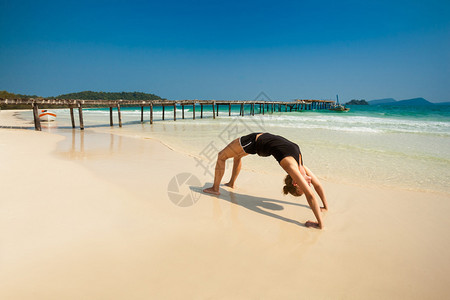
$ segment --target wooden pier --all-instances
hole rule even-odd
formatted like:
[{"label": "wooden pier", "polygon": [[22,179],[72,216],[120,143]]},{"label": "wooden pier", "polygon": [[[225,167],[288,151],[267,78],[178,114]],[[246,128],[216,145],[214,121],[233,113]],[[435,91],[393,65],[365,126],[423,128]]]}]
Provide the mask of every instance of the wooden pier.
[{"label": "wooden pier", "polygon": [[228,116],[231,116],[231,106],[240,106],[240,116],[244,116],[244,107],[250,105],[250,115],[270,113],[279,112],[290,112],[295,111],[328,109],[334,102],[330,100],[323,100],[299,99],[292,101],[258,101],[238,100],[234,101],[226,100],[175,100],[171,101],[167,100],[88,100],[46,99],[0,99],[0,107],[7,107],[21,105],[28,106],[33,109],[34,123],[36,130],[41,130],[41,126],[39,116],[38,109],[59,108],[69,108],[70,112],[72,128],[75,128],[75,123],[74,108],[78,109],[79,127],[82,131],[84,129],[83,108],[105,108],[109,107],[110,115],[110,126],[113,126],[113,109],[116,108],[118,116],[119,126],[122,127],[121,107],[141,107],[141,122],[144,122],[144,108],[149,106],[149,112],[150,124],[153,124],[154,107],[162,106],[162,120],[165,120],[165,107],[173,107],[173,120],[176,121],[177,115],[176,108],[181,106],[183,120],[185,117],[184,110],[186,106],[193,108],[193,119],[196,119],[196,107],[200,106],[200,118],[203,118],[203,114],[204,106],[211,106],[214,120],[218,116],[221,108],[227,108]]}]

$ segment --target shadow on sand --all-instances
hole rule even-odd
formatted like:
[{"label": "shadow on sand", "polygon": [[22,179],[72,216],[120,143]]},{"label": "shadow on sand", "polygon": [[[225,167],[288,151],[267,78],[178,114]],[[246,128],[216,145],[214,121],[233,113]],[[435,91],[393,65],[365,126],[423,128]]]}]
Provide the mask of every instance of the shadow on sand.
[{"label": "shadow on sand", "polygon": [[253,196],[220,189],[221,194],[218,196],[207,194],[202,192],[203,189],[211,186],[211,184],[209,183],[202,188],[196,187],[191,187],[191,189],[206,195],[220,199],[245,208],[260,214],[264,215],[283,221],[297,225],[302,227],[306,227],[304,223],[284,217],[267,210],[280,211],[284,209],[284,206],[280,205],[281,204],[298,206],[308,208],[309,210],[309,206],[303,204],[284,201],[267,198]]}]

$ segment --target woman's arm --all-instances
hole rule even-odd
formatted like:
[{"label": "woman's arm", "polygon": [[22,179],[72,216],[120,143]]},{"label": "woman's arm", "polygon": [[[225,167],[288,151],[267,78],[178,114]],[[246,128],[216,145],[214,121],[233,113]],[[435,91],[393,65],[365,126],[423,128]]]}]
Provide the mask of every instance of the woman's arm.
[{"label": "woman's arm", "polygon": [[307,175],[311,177],[311,182],[320,198],[323,204],[323,208],[320,209],[322,210],[328,210],[328,205],[326,197],[322,186],[319,180],[311,170],[305,166],[303,166],[305,170]]},{"label": "woman's arm", "polygon": [[308,203],[314,214],[318,222],[308,221],[304,224],[308,227],[313,227],[321,229],[323,228],[323,222],[321,216],[320,208],[317,202],[312,190],[305,179],[301,174],[299,170],[298,165],[296,161],[293,157],[286,157],[279,163],[282,167],[292,178],[303,191],[307,199]]}]

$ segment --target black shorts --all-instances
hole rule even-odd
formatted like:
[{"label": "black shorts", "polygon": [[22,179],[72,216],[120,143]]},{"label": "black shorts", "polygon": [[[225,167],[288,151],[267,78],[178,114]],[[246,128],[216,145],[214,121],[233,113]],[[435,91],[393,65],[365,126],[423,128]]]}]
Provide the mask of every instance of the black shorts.
[{"label": "black shorts", "polygon": [[259,133],[253,133],[240,137],[239,142],[240,140],[240,144],[244,151],[245,152],[248,154],[256,154],[256,138]]}]

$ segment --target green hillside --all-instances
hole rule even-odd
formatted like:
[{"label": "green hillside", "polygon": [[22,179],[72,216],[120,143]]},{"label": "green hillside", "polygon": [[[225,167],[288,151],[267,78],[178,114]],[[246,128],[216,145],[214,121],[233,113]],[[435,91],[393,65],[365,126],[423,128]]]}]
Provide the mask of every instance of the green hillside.
[{"label": "green hillside", "polygon": [[[82,91],[84,92],[73,93],[61,95],[54,97],[49,97],[45,99],[68,99],[91,100],[153,100],[165,100],[158,96],[153,94],[138,92],[104,92]],[[6,91],[0,91],[0,99],[15,99],[38,98],[44,98],[34,95],[26,95],[10,93]],[[17,104],[19,105],[8,105],[8,107],[0,105],[0,109],[28,109],[31,107],[28,105]]]},{"label": "green hillside", "polygon": [[69,99],[92,100],[121,100],[119,99],[126,100],[161,100],[162,98],[154,94],[145,93],[139,92],[102,92],[84,91],[82,92],[65,94],[50,98],[59,99]]},{"label": "green hillside", "polygon": [[10,93],[5,90],[4,91],[0,91],[0,99],[13,99],[30,98],[41,98],[35,95],[26,95]]},{"label": "green hillside", "polygon": [[[49,97],[46,99],[69,99],[92,100],[150,100],[162,100],[163,98],[154,94],[139,92],[101,92],[85,91],[80,92],[65,94],[54,97]],[[45,98],[35,95],[26,95],[10,93],[6,91],[0,91],[0,99],[10,99],[33,98]]]}]

